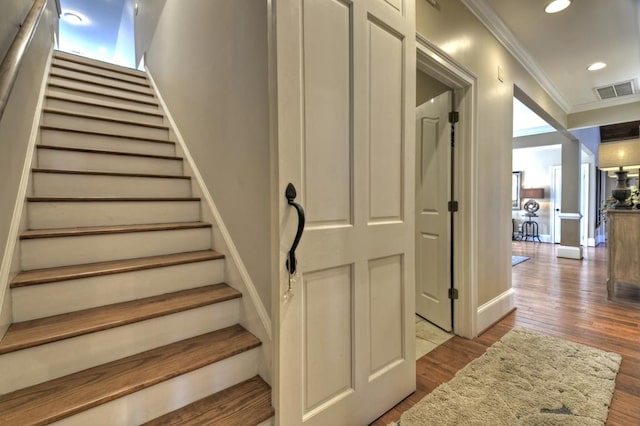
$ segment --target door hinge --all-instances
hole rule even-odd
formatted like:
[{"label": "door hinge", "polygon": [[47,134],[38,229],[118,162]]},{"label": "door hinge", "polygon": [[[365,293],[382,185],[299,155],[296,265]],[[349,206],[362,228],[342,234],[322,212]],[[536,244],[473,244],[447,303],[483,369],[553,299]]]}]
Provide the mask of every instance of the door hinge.
[{"label": "door hinge", "polygon": [[450,299],[457,300],[458,298],[458,289],[454,288],[449,288],[448,293],[449,300]]},{"label": "door hinge", "polygon": [[448,204],[448,211],[451,212],[457,212],[459,208],[458,202],[456,201],[449,201]]},{"label": "door hinge", "polygon": [[453,124],[459,122],[459,112],[457,111],[453,111],[449,113],[449,123]]}]

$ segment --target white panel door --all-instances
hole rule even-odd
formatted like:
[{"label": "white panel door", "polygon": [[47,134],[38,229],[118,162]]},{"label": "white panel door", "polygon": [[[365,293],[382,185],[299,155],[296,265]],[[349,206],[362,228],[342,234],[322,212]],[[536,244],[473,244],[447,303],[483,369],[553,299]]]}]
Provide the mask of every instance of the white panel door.
[{"label": "white panel door", "polygon": [[416,195],[416,313],[447,331],[452,331],[451,301],[448,297],[448,292],[451,285],[451,274],[450,270],[451,258],[451,225],[448,207],[451,190],[451,164],[450,125],[448,121],[448,114],[451,109],[451,92],[448,91],[416,108]]},{"label": "white panel door", "polygon": [[[281,425],[365,425],[385,412],[415,389],[414,286],[414,155],[415,44],[414,1],[408,0],[274,0],[277,102],[277,141],[276,146],[279,206],[276,228],[279,245],[279,298],[274,307],[274,343],[276,347],[274,377],[276,420]],[[286,203],[284,193],[289,182],[297,188],[296,202],[305,207],[306,225],[297,253],[297,273],[291,284],[285,264],[297,225],[297,211]]]}]

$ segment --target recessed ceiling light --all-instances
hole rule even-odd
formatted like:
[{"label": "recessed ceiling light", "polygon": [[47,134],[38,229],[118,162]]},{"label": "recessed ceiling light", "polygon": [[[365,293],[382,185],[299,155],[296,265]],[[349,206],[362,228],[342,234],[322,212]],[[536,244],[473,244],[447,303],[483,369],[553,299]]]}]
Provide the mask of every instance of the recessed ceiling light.
[{"label": "recessed ceiling light", "polygon": [[594,71],[602,69],[606,67],[607,65],[606,63],[600,62],[595,62],[587,67],[587,70],[592,71]]},{"label": "recessed ceiling light", "polygon": [[88,19],[86,17],[79,13],[74,11],[66,11],[62,13],[61,18],[68,23],[74,25],[84,25],[88,23]]},{"label": "recessed ceiling light", "polygon": [[571,4],[571,0],[554,0],[549,3],[545,8],[545,12],[550,14],[559,12],[565,9]]}]

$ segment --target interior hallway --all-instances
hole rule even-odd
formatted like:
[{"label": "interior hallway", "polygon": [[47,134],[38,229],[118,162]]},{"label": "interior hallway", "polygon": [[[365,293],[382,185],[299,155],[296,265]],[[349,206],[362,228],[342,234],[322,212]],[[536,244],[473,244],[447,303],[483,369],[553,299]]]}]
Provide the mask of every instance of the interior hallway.
[{"label": "interior hallway", "polygon": [[513,254],[531,257],[526,261],[513,267],[513,281],[517,310],[511,313],[476,339],[468,340],[455,336],[417,361],[417,391],[404,400],[372,424],[382,426],[399,419],[401,413],[412,406],[441,383],[450,380],[458,370],[485,352],[486,348],[498,340],[514,326],[518,325],[569,340],[621,354],[623,358],[609,415],[607,425],[640,425],[640,288],[619,286],[616,290],[616,301],[608,301],[606,297],[607,251],[605,246],[585,248],[583,261],[556,258],[556,245],[525,242],[513,242]]}]

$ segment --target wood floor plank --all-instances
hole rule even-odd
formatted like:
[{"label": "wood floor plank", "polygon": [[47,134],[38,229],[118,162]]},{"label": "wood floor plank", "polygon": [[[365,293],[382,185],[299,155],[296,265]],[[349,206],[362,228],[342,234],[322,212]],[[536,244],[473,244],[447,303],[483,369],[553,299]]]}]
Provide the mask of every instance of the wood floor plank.
[{"label": "wood floor plank", "polygon": [[224,255],[212,250],[205,250],[201,251],[189,252],[140,258],[102,262],[87,264],[48,268],[21,272],[11,281],[11,287],[15,288],[25,286],[83,278],[141,270],[197,262],[219,259],[223,259]]},{"label": "wood floor plank", "polygon": [[171,344],[37,385],[0,396],[0,425],[42,425],[50,423],[183,374],[257,347],[261,344],[258,339],[239,325],[226,328]]},{"label": "wood floor plank", "polygon": [[274,416],[274,411],[271,405],[271,388],[258,376],[253,378],[224,390],[213,395],[195,402],[183,408],[159,417],[144,424],[146,426],[180,426],[213,425],[219,426],[256,425]]},{"label": "wood floor plank", "polygon": [[0,342],[0,354],[6,353],[120,326],[221,302],[241,297],[241,293],[225,284],[221,283],[213,285],[171,293],[68,313],[11,324],[4,337]]},{"label": "wood floor plank", "polygon": [[455,337],[449,340],[417,361],[417,391],[371,424],[377,426],[385,426],[400,419],[401,414],[443,382],[448,381],[462,368],[478,356],[516,325],[576,342],[621,354],[623,358],[608,418],[607,425],[640,426],[640,290],[636,287],[617,286],[615,300],[607,300],[606,284],[607,270],[607,246],[585,248],[583,260],[557,258],[555,245],[526,242],[513,242],[513,254],[531,258],[512,268],[512,281],[517,309],[476,338],[471,340]]}]

